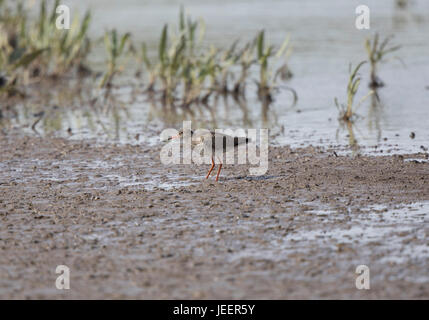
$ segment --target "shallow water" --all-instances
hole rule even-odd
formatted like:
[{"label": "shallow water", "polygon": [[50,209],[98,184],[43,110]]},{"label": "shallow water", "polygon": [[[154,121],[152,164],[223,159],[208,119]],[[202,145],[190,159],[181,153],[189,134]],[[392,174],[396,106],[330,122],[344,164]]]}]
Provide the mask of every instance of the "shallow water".
[{"label": "shallow water", "polygon": [[[429,41],[427,35],[429,28],[429,2],[421,0],[413,2],[406,11],[395,8],[393,0],[371,1],[367,3],[371,10],[371,31],[361,31],[354,28],[355,10],[360,1],[298,1],[225,1],[212,3],[196,1],[177,1],[97,0],[91,1],[76,0],[68,2],[71,7],[82,11],[89,6],[95,12],[91,33],[95,37],[100,37],[106,28],[117,28],[122,32],[131,31],[135,41],[146,41],[154,53],[159,33],[164,23],[176,24],[180,3],[195,18],[202,17],[207,24],[206,41],[221,46],[227,46],[235,39],[249,40],[263,27],[267,32],[267,36],[272,43],[279,45],[289,32],[294,49],[289,65],[295,76],[286,84],[297,91],[299,98],[296,107],[291,107],[291,94],[286,91],[280,92],[264,119],[262,106],[250,95],[245,108],[230,100],[227,107],[221,100],[213,112],[215,120],[207,110],[193,120],[195,127],[224,128],[250,127],[255,128],[266,127],[271,129],[273,143],[296,146],[315,145],[345,147],[349,144],[349,135],[354,134],[364,153],[401,153],[422,151],[421,146],[428,147],[429,127],[426,120],[429,106],[429,59]],[[181,117],[167,117],[159,106],[153,109],[141,95],[135,102],[130,101],[131,88],[123,87],[118,93],[123,99],[126,110],[120,109],[114,114],[98,114],[94,125],[90,126],[84,118],[94,111],[63,109],[59,128],[47,130],[41,123],[36,127],[41,134],[48,132],[68,137],[66,130],[70,127],[73,133],[71,139],[94,138],[105,141],[114,140],[133,143],[157,143],[159,131],[167,127],[181,127]],[[334,97],[344,102],[349,62],[356,64],[367,57],[363,39],[377,31],[383,36],[395,34],[394,43],[404,46],[396,54],[405,62],[405,67],[396,59],[381,65],[379,72],[387,86],[379,90],[381,105],[373,107],[369,98],[357,111],[361,117],[354,125],[351,132],[337,123],[338,112],[334,104]],[[30,127],[34,120],[32,113],[38,109],[32,106],[29,112],[20,110],[19,114],[28,114],[19,122],[13,122],[15,126],[27,126],[24,130],[31,132]],[[367,93],[368,71],[366,67],[361,70],[363,80],[356,102]],[[102,63],[103,52],[97,49],[94,55],[96,65]],[[415,132],[415,139],[410,138],[410,132]]]}]

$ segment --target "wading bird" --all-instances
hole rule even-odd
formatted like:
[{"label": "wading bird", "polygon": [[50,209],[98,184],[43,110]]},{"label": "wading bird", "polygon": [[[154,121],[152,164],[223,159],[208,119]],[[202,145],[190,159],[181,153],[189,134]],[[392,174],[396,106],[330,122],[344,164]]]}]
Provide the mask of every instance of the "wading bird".
[{"label": "wading bird", "polygon": [[[192,145],[197,145],[202,143],[203,145],[204,154],[211,154],[212,165],[207,174],[205,179],[208,179],[215,166],[215,154],[219,164],[219,166],[217,173],[216,180],[218,182],[221,169],[223,165],[222,161],[223,157],[224,153],[239,145],[246,144],[250,143],[250,139],[245,137],[236,137],[216,132],[211,131],[207,131],[197,136],[194,133],[194,131],[190,130],[191,138]],[[168,138],[168,140],[178,139],[182,138],[184,133],[181,129],[177,135]],[[222,157],[220,160],[219,156]]]}]

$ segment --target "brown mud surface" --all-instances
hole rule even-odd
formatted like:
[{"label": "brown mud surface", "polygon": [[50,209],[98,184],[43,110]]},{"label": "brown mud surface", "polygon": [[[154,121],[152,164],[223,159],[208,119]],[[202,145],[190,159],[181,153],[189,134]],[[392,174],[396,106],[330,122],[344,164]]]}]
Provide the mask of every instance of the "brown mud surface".
[{"label": "brown mud surface", "polygon": [[[261,177],[249,177],[248,166],[225,166],[219,182],[203,179],[209,166],[185,165],[165,166],[160,163],[160,147],[121,145],[97,145],[91,141],[71,141],[63,139],[2,135],[0,142],[0,298],[130,298],[135,299],[194,298],[209,299],[360,298],[408,298],[429,299],[429,166],[426,153],[398,156],[336,156],[333,151],[309,147],[293,150],[287,147],[269,147],[269,171]],[[371,290],[357,290],[355,268],[362,263],[370,268]],[[56,290],[56,265],[67,265],[70,269],[70,290]]]}]

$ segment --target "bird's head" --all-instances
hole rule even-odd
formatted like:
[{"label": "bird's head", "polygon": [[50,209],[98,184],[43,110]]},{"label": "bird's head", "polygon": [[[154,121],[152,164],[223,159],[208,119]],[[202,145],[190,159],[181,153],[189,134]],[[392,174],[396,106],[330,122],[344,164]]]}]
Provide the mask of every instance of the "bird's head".
[{"label": "bird's head", "polygon": [[[168,140],[179,139],[183,137],[184,133],[183,129],[182,131],[181,129],[176,136],[172,136],[168,138]],[[191,136],[192,137],[194,133],[192,130],[190,130]]]}]

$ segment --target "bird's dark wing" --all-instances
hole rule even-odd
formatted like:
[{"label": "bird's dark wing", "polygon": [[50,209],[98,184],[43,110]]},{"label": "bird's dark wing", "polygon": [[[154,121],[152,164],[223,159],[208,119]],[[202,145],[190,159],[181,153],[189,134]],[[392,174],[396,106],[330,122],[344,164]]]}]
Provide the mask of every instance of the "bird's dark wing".
[{"label": "bird's dark wing", "polygon": [[232,144],[235,146],[241,145],[250,142],[250,139],[246,137],[235,137],[228,135],[220,133],[218,133],[214,134],[212,131],[212,145],[216,145],[216,139],[218,142],[222,141],[223,147],[225,149],[227,145]]}]

